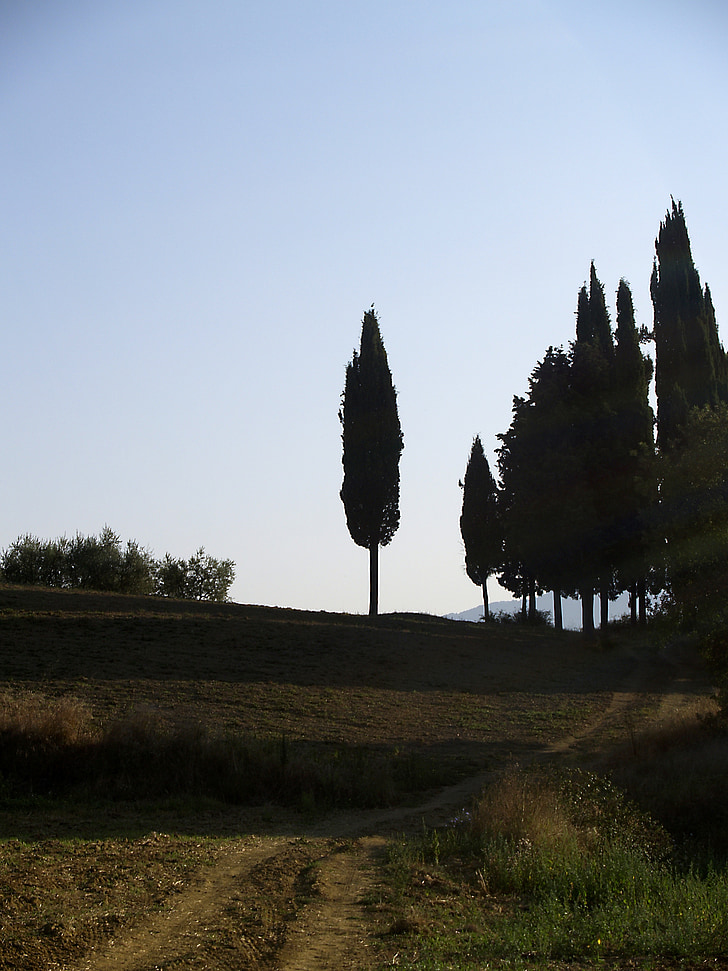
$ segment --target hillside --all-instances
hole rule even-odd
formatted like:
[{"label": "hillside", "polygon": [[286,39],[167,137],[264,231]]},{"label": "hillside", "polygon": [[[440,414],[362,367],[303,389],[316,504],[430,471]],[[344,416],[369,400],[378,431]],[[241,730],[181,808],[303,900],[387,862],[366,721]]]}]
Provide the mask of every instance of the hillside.
[{"label": "hillside", "polygon": [[224,729],[305,740],[310,743],[398,745],[477,763],[501,756],[504,735],[512,754],[579,730],[583,724],[609,705],[612,692],[637,668],[639,644],[606,653],[585,645],[579,635],[517,627],[487,627],[420,615],[387,615],[376,618],[231,604],[219,605],[63,591],[0,588],[0,632],[4,649],[0,673],[0,689],[40,689],[55,697],[69,692],[89,702],[98,717],[107,719],[141,705],[155,710],[168,720],[200,719]]},{"label": "hillside", "polygon": [[[353,770],[360,787],[327,809],[302,789],[292,805],[284,790],[260,804],[224,804],[199,793],[150,798],[150,793],[112,788],[50,798],[4,796],[0,806],[0,910],[2,914],[0,970],[37,971],[53,966],[88,971],[158,966],[337,970],[390,965],[398,953],[397,939],[385,936],[387,914],[370,903],[381,898],[379,855],[394,833],[445,823],[459,813],[499,767],[536,760],[586,766],[633,742],[641,726],[707,705],[711,690],[699,663],[688,656],[662,651],[628,632],[614,643],[586,645],[579,634],[507,625],[472,624],[419,615],[351,616],[232,604],[216,605],[0,586],[0,688],[6,707],[18,697],[39,697],[50,712],[57,699],[72,697],[91,709],[92,723],[139,747],[150,724],[154,733],[184,728],[183,738],[207,740],[217,734],[274,739],[288,780],[301,764],[326,775]],[[132,758],[124,770],[128,781],[139,767]],[[396,786],[378,789],[388,772]],[[241,774],[255,771],[251,763],[239,765]]]}]

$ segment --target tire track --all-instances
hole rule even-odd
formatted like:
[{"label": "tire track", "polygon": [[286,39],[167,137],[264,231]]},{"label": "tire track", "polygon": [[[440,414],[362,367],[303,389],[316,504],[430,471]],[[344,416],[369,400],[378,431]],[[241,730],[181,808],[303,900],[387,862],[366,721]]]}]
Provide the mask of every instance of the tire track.
[{"label": "tire track", "polygon": [[[110,937],[102,948],[89,955],[71,971],[141,971],[148,968],[194,967],[195,963],[190,963],[190,956],[200,949],[200,938],[205,935],[217,912],[233,895],[237,886],[248,878],[254,868],[278,856],[291,840],[281,837],[267,840],[255,839],[236,842],[233,848],[223,853],[217,862],[204,870],[195,884],[181,893],[168,908],[154,914],[119,937]],[[247,949],[256,950],[252,945]]]}]

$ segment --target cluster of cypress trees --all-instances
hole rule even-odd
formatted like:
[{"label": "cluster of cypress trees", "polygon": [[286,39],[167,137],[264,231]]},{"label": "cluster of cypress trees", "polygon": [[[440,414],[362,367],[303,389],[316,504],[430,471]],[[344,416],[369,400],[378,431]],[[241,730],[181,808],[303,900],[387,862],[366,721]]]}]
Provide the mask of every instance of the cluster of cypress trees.
[{"label": "cluster of cypress trees", "polygon": [[[710,614],[713,635],[728,662],[728,608],[721,607],[728,580],[728,360],[719,339],[710,289],[702,286],[693,261],[682,205],[673,201],[656,239],[651,285],[654,330],[637,329],[630,285],[622,278],[616,293],[616,326],[613,330],[603,286],[593,265],[577,299],[576,334],[568,349],[549,347],[530,375],[527,395],[513,398],[512,420],[497,449],[498,483],[493,477],[479,437],[474,439],[464,479],[461,525],[467,575],[483,590],[484,610],[488,618],[487,580],[493,574],[535,614],[536,593],[553,590],[555,626],[561,628],[561,595],[581,596],[584,631],[592,632],[595,592],[600,596],[602,627],[607,624],[609,600],[629,590],[633,622],[646,622],[648,593],[665,592],[684,617]],[[370,615],[378,611],[378,547],[388,545],[399,525],[399,461],[403,443],[394,387],[374,307],[363,315],[360,349],[348,364],[341,408],[344,478],[341,490],[350,535],[370,556]],[[658,416],[653,415],[649,395],[654,374]],[[642,343],[655,342],[655,363],[642,351]]]},{"label": "cluster of cypress trees", "polygon": [[[690,477],[683,468],[682,487],[674,474],[680,462],[692,463],[693,436],[685,434],[691,422],[708,422],[701,409],[713,415],[708,453],[716,447],[715,414],[728,399],[728,360],[719,339],[709,287],[702,288],[693,261],[682,205],[673,201],[657,237],[651,285],[655,329],[649,334],[636,327],[631,291],[625,279],[618,284],[614,333],[603,288],[592,262],[589,279],[577,295],[576,336],[568,349],[550,347],[530,375],[527,396],[513,398],[512,421],[496,452],[500,484],[493,479],[479,437],[474,440],[463,485],[461,525],[468,576],[484,590],[484,606],[487,617],[486,580],[495,572],[504,586],[528,603],[533,615],[537,591],[553,590],[555,625],[561,627],[561,594],[578,595],[582,598],[584,631],[593,631],[594,592],[600,593],[602,625],[608,621],[608,601],[622,591],[630,591],[633,621],[646,620],[646,589],[667,589],[678,601],[682,586],[676,560],[678,527],[685,529],[686,500],[694,512],[695,496],[688,500],[684,485]],[[654,369],[656,381],[658,442],[654,438],[655,420],[648,396]],[[712,529],[707,507],[700,524],[690,517],[691,531]],[[656,365],[642,352],[641,342],[654,340]],[[714,517],[718,499],[714,482],[710,509]],[[687,567],[687,575],[696,576],[696,558]],[[720,553],[728,560],[728,542]],[[728,471],[724,483],[728,499]]]}]

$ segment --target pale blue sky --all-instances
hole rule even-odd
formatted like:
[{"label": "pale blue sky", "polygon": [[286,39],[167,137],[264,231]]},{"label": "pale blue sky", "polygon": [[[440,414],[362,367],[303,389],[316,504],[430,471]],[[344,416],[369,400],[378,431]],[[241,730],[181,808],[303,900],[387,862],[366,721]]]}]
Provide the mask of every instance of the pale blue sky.
[{"label": "pale blue sky", "polygon": [[697,266],[712,290],[720,327],[728,311],[727,154],[728,8],[721,0],[439,2],[242,0],[6,0],[0,4],[0,106],[1,252],[3,470],[0,479],[0,547],[27,531],[43,537],[98,532],[105,524],[161,554],[189,555],[198,545],[237,562],[236,601],[364,613],[368,599],[368,560],[348,536],[341,501],[340,393],[364,310],[375,302],[398,394],[405,445],[401,463],[401,528],[381,557],[381,609],[449,612],[476,605],[479,593],[463,573],[459,485],[474,434],[480,434],[489,457],[509,423],[511,401],[546,348],[572,339],[577,294],[593,258],[612,305],[620,275],[631,282],[639,321],[651,325],[649,283],[656,232],[673,195],[683,201]]}]

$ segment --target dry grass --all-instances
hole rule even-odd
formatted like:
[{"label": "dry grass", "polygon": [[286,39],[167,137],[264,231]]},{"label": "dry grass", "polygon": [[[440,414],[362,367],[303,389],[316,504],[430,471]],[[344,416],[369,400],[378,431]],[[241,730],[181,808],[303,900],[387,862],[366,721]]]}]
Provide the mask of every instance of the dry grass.
[{"label": "dry grass", "polygon": [[515,767],[508,771],[495,783],[486,789],[476,803],[471,819],[472,832],[479,838],[495,834],[512,843],[530,847],[537,846],[543,849],[557,849],[575,845],[577,832],[565,809],[559,793],[551,781],[538,774],[528,774]]},{"label": "dry grass", "polygon": [[7,690],[0,697],[0,737],[5,738],[12,736],[18,739],[24,739],[30,744],[45,747],[74,745],[88,740],[93,736],[95,729],[90,705],[85,701],[73,696],[50,697],[40,692],[27,691],[15,692]]},{"label": "dry grass", "polygon": [[315,750],[281,738],[261,738],[216,733],[213,727],[185,720],[174,726],[146,705],[101,724],[94,720],[88,703],[72,697],[49,698],[38,692],[6,692],[0,702],[0,771],[5,797],[47,796],[82,799],[158,799],[169,797],[206,797],[237,805],[272,802],[317,808],[336,805],[367,807],[392,804],[408,791],[447,780],[439,772],[393,750],[350,748],[324,756]]}]

